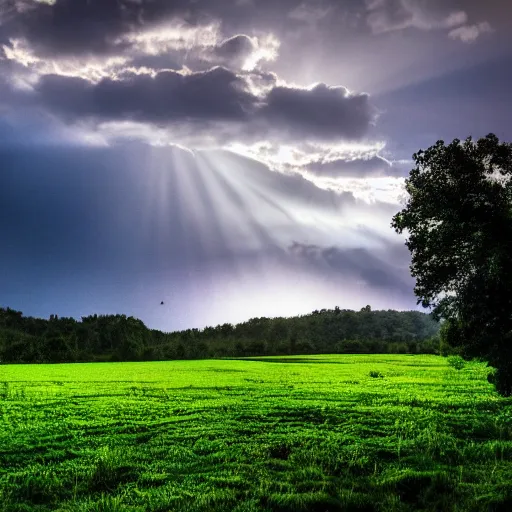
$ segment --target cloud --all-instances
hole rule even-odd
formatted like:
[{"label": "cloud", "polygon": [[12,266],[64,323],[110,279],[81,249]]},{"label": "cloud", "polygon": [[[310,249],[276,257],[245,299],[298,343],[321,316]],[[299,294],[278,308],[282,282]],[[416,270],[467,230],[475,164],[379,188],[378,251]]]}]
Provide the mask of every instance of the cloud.
[{"label": "cloud", "polygon": [[299,176],[313,183],[315,187],[338,194],[348,192],[368,204],[389,204],[394,208],[400,203],[404,193],[403,188],[404,178],[413,166],[411,161],[387,160],[381,153],[386,146],[382,143],[359,142],[323,143],[279,143],[275,141],[263,141],[250,145],[245,145],[240,143],[230,144],[226,148],[236,153],[263,162],[270,168],[286,175]]},{"label": "cloud", "polygon": [[[473,43],[481,34],[494,32],[494,30],[488,21],[480,21],[476,23],[468,23],[469,19],[484,14],[479,12],[476,3],[470,2],[445,1],[441,2],[437,0],[424,1],[418,0],[367,0],[367,23],[374,34],[379,34],[401,30],[409,28],[414,28],[425,31],[440,30],[448,30],[448,37],[467,43]],[[497,0],[492,0],[491,3],[495,12]],[[463,5],[465,10],[460,9]]]},{"label": "cloud", "polygon": [[471,43],[475,41],[479,36],[485,33],[491,33],[493,30],[491,26],[488,22],[482,22],[477,24],[471,25],[465,25],[452,30],[449,32],[449,36],[453,39],[458,39],[466,43]]},{"label": "cloud", "polygon": [[117,54],[127,44],[122,37],[126,34],[135,32],[144,27],[154,25],[164,19],[179,15],[192,18],[192,4],[186,0],[175,0],[168,2],[161,0],[149,1],[125,0],[56,0],[52,2],[36,2],[29,0],[18,0],[11,2],[12,6],[8,14],[4,16],[3,29],[10,37],[27,39],[40,55],[53,56],[57,54],[75,55],[80,54]]},{"label": "cloud", "polygon": [[462,25],[467,22],[468,16],[466,12],[461,10],[452,10],[449,5],[432,2],[428,3],[420,0],[367,0],[367,22],[373,33],[378,34],[411,28],[429,31],[429,30],[450,29]]},{"label": "cloud", "polygon": [[52,59],[37,55],[25,40],[18,39],[11,39],[9,43],[0,48],[0,62],[1,70],[13,77],[34,83],[41,75],[56,74],[63,76],[78,77],[97,82],[103,78],[110,77],[115,77],[117,72],[127,67],[128,59],[124,57],[103,57],[89,56],[81,58],[64,58]]},{"label": "cloud", "polygon": [[285,144],[273,142],[269,140],[250,145],[236,144],[229,145],[229,149],[240,154],[264,161],[271,167],[284,172],[296,172],[302,174],[313,174],[319,176],[335,178],[340,177],[350,177],[359,178],[385,176],[402,176],[409,168],[411,161],[390,161],[379,153],[385,148],[385,143],[364,141],[358,142],[342,142],[338,144],[317,142],[301,142]]},{"label": "cloud", "polygon": [[26,41],[19,39],[12,39],[8,45],[0,46],[0,66],[10,65],[10,74],[29,77],[31,82],[35,82],[39,77],[46,75],[56,75],[82,78],[97,83],[103,79],[120,80],[128,74],[151,74],[155,76],[158,72],[172,70],[178,72],[204,72],[220,65],[234,71],[250,71],[254,73],[248,79],[253,81],[254,88],[263,85],[262,80],[275,80],[275,75],[256,69],[261,62],[276,59],[279,41],[271,35],[263,35],[259,37],[251,37],[241,34],[222,40],[219,33],[212,33],[210,43],[186,42],[186,37],[181,38],[182,30],[178,27],[174,36],[166,31],[166,39],[155,40],[148,36],[137,50],[132,55],[102,57],[92,56],[44,58],[36,54]]},{"label": "cloud", "polygon": [[220,31],[224,2],[219,1],[165,0],[56,0],[52,2],[38,2],[31,0],[13,0],[12,7],[8,11],[0,6],[0,43],[11,45],[14,40],[30,49],[31,53],[37,57],[57,61],[73,59],[87,60],[112,57],[123,57],[129,60],[143,57],[166,56],[172,55],[171,61],[204,62],[197,70],[203,70],[205,61],[210,64],[241,67],[249,61],[253,68],[259,60],[274,58],[279,43],[276,37],[259,33],[251,37],[244,34],[237,34],[224,38]]},{"label": "cloud", "polygon": [[396,170],[393,167],[393,163],[379,155],[375,155],[368,158],[358,158],[350,160],[346,159],[340,159],[324,161],[319,161],[313,162],[306,166],[306,170],[320,176],[337,177],[351,177],[362,178],[374,176],[387,176],[395,174]]},{"label": "cloud", "polygon": [[173,19],[169,21],[161,23],[155,26],[143,27],[140,30],[127,32],[116,41],[119,46],[125,46],[129,49],[125,52],[131,54],[157,55],[179,51],[184,52],[195,51],[210,48],[217,44],[221,36],[219,21],[201,24],[192,25],[180,19]]},{"label": "cloud", "polygon": [[30,92],[18,91],[18,102],[45,108],[69,121],[90,121],[94,123],[124,121],[153,123],[159,126],[175,126],[178,121],[202,132],[207,132],[222,139],[230,136],[238,140],[257,141],[272,135],[278,140],[311,140],[334,141],[342,139],[356,139],[364,135],[374,118],[374,110],[367,95],[348,92],[344,87],[332,87],[322,84],[307,88],[275,85],[275,75],[255,72],[238,74],[221,66],[202,72],[181,72],[170,70],[155,72],[134,72],[130,70],[118,74],[116,79],[104,78],[96,83],[82,78],[56,75],[43,75]]},{"label": "cloud", "polygon": [[[218,46],[214,48],[213,52],[216,56],[229,62],[234,61],[243,61],[249,57],[256,49],[257,45],[257,39],[248,36],[244,34],[238,34],[227,39],[221,42]],[[242,64],[236,67],[242,67]]]},{"label": "cloud", "polygon": [[208,46],[198,52],[193,50],[188,52],[183,63],[195,70],[204,66],[221,65],[230,69],[239,70],[252,71],[259,65],[261,61],[274,61],[277,57],[280,44],[279,40],[271,34],[250,37],[245,34],[238,34],[218,42],[214,45]]},{"label": "cloud", "polygon": [[42,76],[36,87],[42,103],[57,112],[61,112],[65,117],[78,118],[82,117],[105,120],[130,120],[163,123],[179,120],[201,121],[206,120],[243,120],[253,107],[256,99],[247,89],[244,80],[225,68],[218,67],[206,72],[183,74],[172,70],[159,72],[155,75],[126,73],[121,80],[104,79],[95,84],[83,79],[53,75]]},{"label": "cloud", "polygon": [[357,139],[364,135],[375,118],[376,111],[369,101],[369,95],[362,93],[351,93],[343,86],[330,86],[320,83],[308,88],[281,86],[272,88],[265,99],[265,105],[261,110],[259,114],[269,121],[270,125],[280,130],[284,129],[291,134],[302,134],[307,133],[312,139],[329,140],[342,138]]},{"label": "cloud", "polygon": [[[310,218],[302,218],[301,222],[309,223],[315,214],[324,219],[329,219],[347,213],[349,208],[363,207],[366,203],[356,201],[351,192],[339,193],[328,190],[323,190],[299,174],[287,174],[273,171],[270,167],[259,161],[225,150],[208,150],[197,152],[199,160],[207,163],[211,175],[223,176],[228,179],[229,184],[244,196],[249,212],[258,219],[269,208],[274,209],[278,219],[284,213],[288,221],[302,211],[310,211]],[[281,232],[287,240],[291,233],[285,230]],[[234,197],[231,192],[229,196]]]}]

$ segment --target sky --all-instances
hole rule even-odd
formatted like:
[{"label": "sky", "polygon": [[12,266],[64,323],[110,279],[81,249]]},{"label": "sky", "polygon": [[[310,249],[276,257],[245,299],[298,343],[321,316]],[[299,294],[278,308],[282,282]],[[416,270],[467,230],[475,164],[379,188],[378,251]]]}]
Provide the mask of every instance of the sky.
[{"label": "sky", "polygon": [[404,180],[413,166],[412,154],[437,142],[496,134],[502,140],[512,141],[512,2],[508,0],[140,0],[0,0],[0,304],[40,317],[122,313],[142,319],[148,327],[166,331],[241,321],[254,317],[290,316],[336,306],[357,310],[369,303],[373,309],[417,309],[404,235],[397,235],[390,226],[392,216],[405,205]]}]

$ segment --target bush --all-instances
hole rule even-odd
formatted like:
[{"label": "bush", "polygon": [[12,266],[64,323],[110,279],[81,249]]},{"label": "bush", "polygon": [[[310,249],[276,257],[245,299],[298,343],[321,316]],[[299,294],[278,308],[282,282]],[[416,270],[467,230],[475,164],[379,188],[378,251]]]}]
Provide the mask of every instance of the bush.
[{"label": "bush", "polygon": [[466,362],[465,361],[462,357],[458,356],[450,356],[447,361],[450,366],[457,370],[461,370],[465,366]]}]

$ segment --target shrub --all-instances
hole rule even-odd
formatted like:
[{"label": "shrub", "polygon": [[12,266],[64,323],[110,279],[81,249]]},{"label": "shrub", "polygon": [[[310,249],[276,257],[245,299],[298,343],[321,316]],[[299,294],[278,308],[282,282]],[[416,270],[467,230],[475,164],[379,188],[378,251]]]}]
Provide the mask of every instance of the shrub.
[{"label": "shrub", "polygon": [[466,362],[465,361],[462,357],[458,356],[450,356],[447,361],[450,366],[457,370],[461,370],[465,366]]}]

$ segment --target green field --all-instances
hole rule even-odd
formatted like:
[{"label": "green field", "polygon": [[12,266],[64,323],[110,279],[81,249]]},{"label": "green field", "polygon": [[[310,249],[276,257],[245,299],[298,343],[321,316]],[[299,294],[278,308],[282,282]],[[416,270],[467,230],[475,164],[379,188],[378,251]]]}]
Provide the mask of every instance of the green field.
[{"label": "green field", "polygon": [[501,399],[487,381],[488,368],[482,363],[468,363],[460,370],[448,365],[448,359],[436,356],[322,355],[252,360],[224,360],[0,366],[0,511],[261,511],[467,511],[512,511],[512,399]]}]

